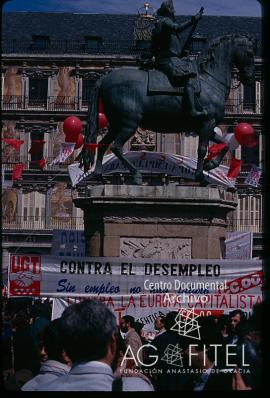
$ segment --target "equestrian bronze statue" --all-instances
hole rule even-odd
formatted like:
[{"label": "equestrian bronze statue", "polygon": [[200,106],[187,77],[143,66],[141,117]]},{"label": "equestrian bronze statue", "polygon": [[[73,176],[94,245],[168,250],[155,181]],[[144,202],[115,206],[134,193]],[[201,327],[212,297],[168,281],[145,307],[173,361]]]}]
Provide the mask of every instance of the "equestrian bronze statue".
[{"label": "equestrian bronze statue", "polygon": [[[97,141],[98,129],[98,104],[101,99],[109,125],[109,130],[99,143],[94,154],[83,149],[83,157],[85,169],[93,168],[92,178],[102,179],[102,159],[109,146],[111,150],[121,161],[133,175],[134,184],[142,184],[142,176],[132,163],[127,160],[123,154],[123,146],[135,133],[138,127],[164,133],[195,132],[199,135],[198,158],[195,179],[203,185],[206,183],[203,174],[203,170],[209,170],[217,166],[222,161],[222,155],[217,162],[205,161],[209,141],[223,142],[223,139],[214,133],[214,127],[221,123],[224,117],[225,105],[230,92],[232,72],[234,66],[239,72],[239,80],[244,84],[252,84],[254,76],[254,53],[256,49],[256,44],[253,39],[247,36],[233,35],[227,35],[215,39],[197,58],[190,61],[187,71],[183,66],[173,75],[174,66],[178,61],[172,60],[175,56],[169,58],[170,67],[161,71],[160,60],[156,59],[158,70],[147,70],[127,68],[116,69],[98,80],[93,91],[90,99],[88,119],[88,131],[86,135],[86,143],[95,145]],[[192,101],[184,84],[189,79],[194,80],[192,84]],[[171,83],[171,78],[176,76],[179,70],[184,77],[176,82]],[[190,76],[191,70],[194,74]]]}]

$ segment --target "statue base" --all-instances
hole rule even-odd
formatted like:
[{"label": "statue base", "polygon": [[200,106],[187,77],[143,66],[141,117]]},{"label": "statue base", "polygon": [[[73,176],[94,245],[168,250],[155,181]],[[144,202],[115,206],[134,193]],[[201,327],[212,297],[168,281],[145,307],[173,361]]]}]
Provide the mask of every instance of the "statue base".
[{"label": "statue base", "polygon": [[235,193],[219,187],[212,187],[186,186],[174,184],[159,186],[107,185],[89,186],[84,193],[74,200],[75,205],[83,209],[84,215],[86,242],[86,256],[97,256],[164,259],[178,260],[183,259],[221,259],[224,252],[224,245],[227,222],[227,214],[237,206],[237,198]]}]

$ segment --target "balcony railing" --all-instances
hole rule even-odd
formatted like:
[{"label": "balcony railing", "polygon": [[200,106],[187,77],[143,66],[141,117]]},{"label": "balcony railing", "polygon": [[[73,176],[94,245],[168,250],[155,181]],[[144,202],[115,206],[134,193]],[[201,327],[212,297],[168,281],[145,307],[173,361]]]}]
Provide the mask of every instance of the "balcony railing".
[{"label": "balcony railing", "polygon": [[[39,45],[30,40],[29,41],[13,40],[6,40],[2,42],[2,54],[56,54],[79,55],[85,55],[89,54],[96,55],[139,55],[149,50],[140,44],[142,43],[131,40],[110,41],[92,42],[69,40],[52,40],[41,45]],[[150,42],[149,47],[150,49]]]},{"label": "balcony railing", "polygon": [[253,113],[261,114],[263,109],[263,101],[261,98],[261,101],[249,103],[243,101],[237,100],[228,100],[225,107],[225,113],[231,114],[229,113],[248,114],[255,114]]},{"label": "balcony railing", "polygon": [[[10,95],[8,96],[2,96],[2,110],[28,110],[59,111],[63,111],[86,110],[88,107],[88,100],[80,97],[74,96],[48,96],[47,99],[30,99],[25,96]],[[262,113],[263,103],[246,103],[242,101],[233,101],[229,100],[225,107],[225,112],[229,114],[234,113],[247,114]]]},{"label": "balcony railing", "polygon": [[[25,217],[21,216],[16,216],[14,219],[10,220],[4,217],[3,216],[3,221],[2,226],[4,230],[38,230],[69,229],[84,230],[84,221],[83,217],[69,217],[67,214],[67,217],[41,217],[29,216]],[[257,233],[262,232],[262,219],[238,219],[229,223],[228,228],[229,231],[247,232],[252,232]]]},{"label": "balcony railing", "polygon": [[262,229],[262,219],[237,219],[228,225],[228,229],[229,231],[246,232],[251,232],[258,233],[263,232]]},{"label": "balcony railing", "polygon": [[7,218],[3,217],[2,229],[6,230],[31,230],[36,231],[40,230],[67,229],[84,230],[84,222],[83,217],[70,217],[68,214],[67,217],[41,217],[29,216],[25,217],[21,216],[17,216],[11,220]]},{"label": "balcony railing", "polygon": [[[28,158],[24,157],[20,157],[15,161],[14,159],[10,159],[6,162],[2,157],[2,166],[1,164],[2,169],[6,172],[6,176],[8,175],[8,171],[11,174],[16,164],[21,163],[25,164],[25,170],[39,170],[39,167],[37,162],[33,161],[30,160],[30,155],[28,155],[29,156]],[[74,163],[74,156],[71,155],[71,156],[62,163],[58,165],[51,165],[50,167],[50,163],[56,158],[52,157],[49,157],[45,156],[46,160],[46,163],[45,170],[58,170],[62,169],[67,171],[67,166]]]},{"label": "balcony railing", "polygon": [[62,111],[79,110],[82,108],[86,109],[88,105],[84,106],[85,104],[80,97],[72,96],[62,96],[58,97],[54,96],[48,96],[47,99],[30,99],[24,96],[10,96],[2,96],[2,110],[31,110],[58,111]]}]

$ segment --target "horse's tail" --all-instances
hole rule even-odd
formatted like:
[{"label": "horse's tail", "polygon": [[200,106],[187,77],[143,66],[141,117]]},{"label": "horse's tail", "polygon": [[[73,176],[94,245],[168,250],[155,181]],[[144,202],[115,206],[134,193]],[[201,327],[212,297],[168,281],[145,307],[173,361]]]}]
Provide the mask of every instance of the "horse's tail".
[{"label": "horse's tail", "polygon": [[97,149],[96,145],[98,133],[98,126],[99,122],[98,119],[99,97],[99,93],[102,81],[100,78],[96,83],[90,95],[88,111],[87,122],[85,137],[85,142],[86,146],[82,154],[83,158],[83,162],[85,171],[87,171],[95,162],[96,155]]}]

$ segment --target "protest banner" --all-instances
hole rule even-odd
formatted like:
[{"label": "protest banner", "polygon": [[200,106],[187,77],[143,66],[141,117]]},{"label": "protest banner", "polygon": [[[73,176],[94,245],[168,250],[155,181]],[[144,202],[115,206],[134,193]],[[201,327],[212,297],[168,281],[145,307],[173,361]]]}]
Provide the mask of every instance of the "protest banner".
[{"label": "protest banner", "polygon": [[59,317],[65,306],[72,302],[88,298],[98,299],[103,302],[113,310],[118,318],[126,314],[132,315],[139,321],[145,324],[149,331],[153,330],[153,321],[157,315],[182,308],[193,308],[202,315],[221,314],[238,308],[247,313],[251,312],[253,306],[262,301],[262,262],[258,260],[221,260],[217,259],[199,260],[182,260],[175,261],[169,260],[135,259],[111,257],[82,257],[22,255],[10,255],[9,278],[9,297],[34,296],[57,298],[54,305],[53,318]]}]

